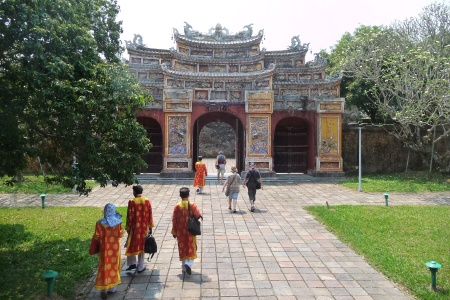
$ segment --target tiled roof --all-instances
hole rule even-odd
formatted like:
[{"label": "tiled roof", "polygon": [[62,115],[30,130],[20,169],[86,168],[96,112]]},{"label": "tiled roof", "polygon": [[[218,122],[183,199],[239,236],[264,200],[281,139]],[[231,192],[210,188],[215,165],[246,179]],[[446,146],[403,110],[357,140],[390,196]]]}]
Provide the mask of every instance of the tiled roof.
[{"label": "tiled roof", "polygon": [[341,82],[342,78],[342,73],[338,76],[332,77],[328,77],[324,79],[316,79],[312,80],[308,79],[295,81],[273,81],[272,85],[333,85],[338,84]]},{"label": "tiled roof", "polygon": [[196,78],[222,78],[226,79],[227,78],[231,79],[246,78],[258,78],[262,76],[268,76],[272,75],[275,69],[275,64],[270,64],[268,68],[260,71],[249,72],[245,73],[221,73],[203,72],[199,72],[185,71],[174,69],[170,67],[165,64],[162,64],[161,67],[163,71],[166,75],[170,75],[174,76]]},{"label": "tiled roof", "polygon": [[189,56],[178,52],[172,48],[170,53],[179,61],[197,62],[202,63],[220,64],[229,63],[238,63],[242,62],[249,63],[259,61],[264,59],[265,54],[265,50],[263,50],[258,54],[253,56],[247,57],[239,57],[233,58],[227,57],[223,58],[217,57],[193,56]]},{"label": "tiled roof", "polygon": [[253,36],[249,38],[238,38],[234,36],[227,36],[220,40],[216,40],[212,37],[208,35],[201,36],[195,37],[189,37],[179,34],[178,31],[174,30],[174,36],[176,43],[180,42],[188,45],[200,47],[204,48],[205,46],[211,48],[226,48],[247,47],[251,45],[256,45],[260,43],[263,37],[263,30],[260,30],[257,35]]}]

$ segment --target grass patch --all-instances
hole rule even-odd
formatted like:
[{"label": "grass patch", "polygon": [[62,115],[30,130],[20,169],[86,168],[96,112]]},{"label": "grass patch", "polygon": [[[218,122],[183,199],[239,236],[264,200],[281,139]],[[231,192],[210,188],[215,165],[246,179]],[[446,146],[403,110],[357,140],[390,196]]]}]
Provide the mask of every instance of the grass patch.
[{"label": "grass patch", "polygon": [[[393,207],[371,206],[333,206],[331,210],[324,206],[306,207],[305,209],[313,215],[342,241],[348,244],[358,253],[366,257],[369,263],[383,273],[392,280],[404,286],[415,296],[422,300],[435,299],[449,299],[450,277],[449,269],[450,265],[449,248],[450,232],[448,228],[448,217],[450,213],[450,206],[397,206]],[[442,266],[437,275],[438,292],[430,291],[431,275],[425,263],[433,260],[439,262]]]},{"label": "grass patch", "polygon": [[[425,192],[439,192],[450,191],[450,176],[438,173],[418,172],[409,172],[407,173],[386,174],[382,175],[375,174],[363,175],[361,179],[362,185],[362,190],[365,192],[410,192],[414,193]],[[358,190],[359,180],[358,176],[355,176],[341,182],[339,184],[354,190]]]},{"label": "grass patch", "polygon": [[[5,184],[5,180],[9,180],[9,177],[3,177],[0,183],[0,193],[16,193],[35,194],[39,194],[44,193],[48,194],[67,193],[73,190],[66,188],[61,185],[51,184],[46,183],[42,175],[37,176],[33,175],[24,175],[24,181],[21,182],[17,182],[12,186]],[[88,187],[94,187],[99,185],[93,181],[88,181],[87,183]]]},{"label": "grass patch", "polygon": [[[48,270],[53,270],[59,273],[55,280],[54,293],[66,299],[75,299],[76,285],[85,281],[96,267],[98,259],[97,255],[90,256],[88,252],[91,238],[95,229],[95,222],[103,216],[103,209],[92,207],[52,207],[44,209],[32,207],[20,208],[8,208],[0,207],[0,265],[3,275],[0,284],[0,299],[38,299],[47,294],[47,284],[41,275]],[[125,221],[126,215],[126,207],[121,207],[117,209],[123,216],[121,220]]]}]

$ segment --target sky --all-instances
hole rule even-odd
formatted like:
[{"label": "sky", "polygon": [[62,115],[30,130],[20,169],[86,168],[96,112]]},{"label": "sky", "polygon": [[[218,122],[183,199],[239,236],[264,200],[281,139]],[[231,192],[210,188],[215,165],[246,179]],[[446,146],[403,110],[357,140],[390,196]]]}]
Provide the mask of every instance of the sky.
[{"label": "sky", "polygon": [[[299,35],[302,44],[309,43],[310,52],[305,60],[313,60],[314,54],[324,49],[330,53],[330,47],[334,46],[345,32],[353,33],[355,29],[362,25],[388,25],[395,21],[402,21],[411,17],[416,17],[420,14],[424,7],[434,2],[450,4],[450,0],[307,0],[229,0],[221,1],[193,0],[189,1],[181,0],[117,0],[121,10],[117,19],[122,22],[123,33],[121,37],[124,46],[126,41],[132,41],[135,34],[140,34],[143,39],[143,44],[150,48],[167,49],[176,46],[172,38],[174,27],[183,35],[184,22],[189,23],[194,30],[206,33],[218,23],[229,30],[230,34],[244,30],[244,26],[253,24],[253,34],[257,33],[263,28],[264,37],[261,47],[269,51],[278,50],[285,50],[291,43],[291,37]],[[128,53],[123,55],[128,59]]]}]

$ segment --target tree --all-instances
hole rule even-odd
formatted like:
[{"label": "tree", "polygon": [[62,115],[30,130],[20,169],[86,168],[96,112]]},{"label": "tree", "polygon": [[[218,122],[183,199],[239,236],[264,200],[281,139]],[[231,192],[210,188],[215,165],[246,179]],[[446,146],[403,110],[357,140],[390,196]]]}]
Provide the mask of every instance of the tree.
[{"label": "tree", "polygon": [[409,148],[425,155],[431,155],[438,164],[441,170],[449,171],[450,152],[447,150],[439,155],[434,156],[436,142],[448,143],[450,132],[450,112],[449,108],[450,90],[450,66],[449,62],[450,52],[450,30],[449,7],[443,4],[432,4],[424,8],[423,12],[416,18],[412,18],[403,22],[398,22],[377,32],[369,32],[361,37],[364,42],[355,44],[356,48],[346,58],[344,65],[345,70],[350,73],[357,79],[373,83],[375,88],[369,90],[379,110],[386,118],[390,118],[396,122],[395,130],[391,132],[402,141]]},{"label": "tree", "polygon": [[322,49],[321,55],[327,59],[329,63],[329,68],[327,68],[327,74],[330,75],[339,72],[343,72],[343,79],[340,86],[341,90],[341,96],[346,98],[346,104],[350,107],[355,106],[361,111],[368,115],[373,123],[376,123],[378,118],[378,108],[372,94],[375,87],[373,82],[355,77],[352,72],[345,71],[345,65],[348,57],[353,56],[352,52],[360,47],[364,47],[365,41],[365,37],[370,34],[380,32],[381,27],[377,26],[366,26],[362,25],[355,30],[353,34],[346,32],[332,49],[330,55],[323,50]]},{"label": "tree", "polygon": [[37,158],[50,169],[52,174],[47,180],[60,182],[69,188],[77,185],[79,193],[88,193],[84,180],[95,179],[103,186],[109,182],[130,184],[134,182],[134,174],[146,164],[141,158],[151,147],[144,128],[136,122],[135,111],[144,107],[151,97],[143,93],[136,80],[121,61],[119,56],[123,50],[120,43],[121,23],[116,21],[119,8],[115,0],[7,0],[0,3],[0,125],[0,176],[6,175],[13,176],[25,168],[27,157]]}]

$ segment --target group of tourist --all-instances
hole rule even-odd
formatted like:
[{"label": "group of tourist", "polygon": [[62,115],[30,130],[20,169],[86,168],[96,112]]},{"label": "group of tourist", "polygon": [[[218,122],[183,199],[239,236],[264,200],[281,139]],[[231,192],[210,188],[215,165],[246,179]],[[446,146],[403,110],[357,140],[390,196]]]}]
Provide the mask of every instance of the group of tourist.
[{"label": "group of tourist", "polygon": [[[127,262],[127,271],[136,270],[137,273],[143,273],[146,269],[144,262],[144,247],[146,237],[151,234],[154,226],[152,206],[150,200],[143,196],[143,187],[135,184],[132,188],[134,198],[128,202],[125,230],[122,225],[121,214],[117,212],[115,205],[111,203],[106,204],[103,213],[103,218],[97,221],[92,239],[97,241],[99,245],[99,256],[97,277],[95,283],[95,288],[101,291],[100,295],[102,299],[107,299],[108,294],[116,293],[117,286],[121,283],[120,271],[121,267],[121,255],[120,240],[126,231],[128,235],[125,243]],[[190,189],[186,187],[181,187],[179,193],[181,200],[174,206],[172,218],[172,236],[177,239],[179,256],[182,272],[191,275],[191,269],[197,256],[197,245],[196,236],[189,233],[187,227],[189,217],[193,216],[198,219],[202,215],[196,204],[189,201]],[[240,189],[241,178],[236,167],[232,165],[231,170],[232,174],[228,176],[223,185],[222,192],[229,186],[228,203],[228,209],[236,213],[237,200]],[[250,163],[251,170],[247,172],[243,184],[247,188],[251,206],[251,213],[255,208],[254,204],[255,200],[257,182],[261,183],[261,175],[255,168],[255,163]],[[194,181],[194,187],[198,187],[197,193],[201,194],[205,185],[206,167],[200,155],[195,166],[196,170]],[[221,169],[225,170],[226,159],[218,161],[219,156],[216,161],[221,166],[218,170],[218,181]],[[223,180],[224,171],[221,175]]]},{"label": "group of tourist", "polygon": [[[251,162],[250,165],[250,169],[246,174],[243,184],[243,188],[247,187],[251,207],[249,211],[254,212],[255,208],[256,192],[258,185],[260,187],[262,180],[259,172],[255,168],[255,163]],[[222,193],[229,185],[230,191],[228,195],[229,205],[228,209],[234,213],[236,213],[237,198],[240,191],[240,186],[241,178],[239,174],[237,174],[237,168],[233,165],[231,168],[232,175],[228,176],[223,186]],[[203,189],[206,184],[207,167],[203,160],[202,156],[199,156],[195,166],[196,173],[194,179],[194,187],[197,187],[197,194],[203,194]],[[224,177],[226,162],[226,158],[222,151],[219,151],[219,154],[216,158],[216,166],[218,183],[222,183]]]}]

